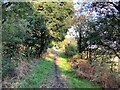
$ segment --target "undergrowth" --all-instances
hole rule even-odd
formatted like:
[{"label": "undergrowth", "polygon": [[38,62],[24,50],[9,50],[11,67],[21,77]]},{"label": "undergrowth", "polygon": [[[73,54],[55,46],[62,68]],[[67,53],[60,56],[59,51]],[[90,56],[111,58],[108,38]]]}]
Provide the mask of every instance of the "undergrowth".
[{"label": "undergrowth", "polygon": [[58,65],[60,69],[61,75],[65,78],[66,78],[67,81],[70,88],[84,88],[82,89],[87,88],[92,88],[90,89],[94,88],[100,90],[101,90],[99,86],[95,84],[94,84],[91,82],[85,79],[80,78],[76,77],[76,76],[75,72],[72,71],[72,67],[69,65],[67,61],[69,61],[63,53],[59,53],[59,55],[63,58],[59,59],[58,63],[60,63]]}]

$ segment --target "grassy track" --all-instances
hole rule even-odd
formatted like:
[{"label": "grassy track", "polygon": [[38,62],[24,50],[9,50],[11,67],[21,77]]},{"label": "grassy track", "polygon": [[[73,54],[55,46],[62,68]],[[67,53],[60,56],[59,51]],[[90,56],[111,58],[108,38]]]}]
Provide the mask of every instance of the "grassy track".
[{"label": "grassy track", "polygon": [[[51,57],[49,54],[48,57],[45,58],[47,59],[41,60],[40,59],[39,63],[37,63],[37,65],[32,68],[31,73],[30,71],[28,77],[27,75],[25,80],[21,80],[19,84],[19,88],[40,88],[40,86],[44,81],[47,76],[49,77],[47,78],[49,78],[54,75],[52,74],[54,69],[53,68],[53,60],[52,60],[55,54],[51,54]],[[71,72],[72,68],[67,62],[68,61],[68,57],[67,59],[66,56],[62,53],[58,53],[57,59],[57,63],[59,71],[63,79],[65,79],[66,82],[68,86],[66,87],[73,88],[92,88],[100,90],[98,85],[96,85],[85,79],[78,78],[76,77],[74,72]]]}]

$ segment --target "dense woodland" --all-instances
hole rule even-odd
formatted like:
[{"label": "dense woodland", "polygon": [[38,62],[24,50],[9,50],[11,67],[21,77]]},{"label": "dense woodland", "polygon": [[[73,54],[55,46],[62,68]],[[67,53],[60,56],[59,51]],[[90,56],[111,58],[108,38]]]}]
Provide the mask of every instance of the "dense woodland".
[{"label": "dense woodland", "polygon": [[[76,2],[78,3],[70,2],[39,2],[35,1],[31,2],[11,2],[7,2],[2,2],[2,76],[3,88],[36,88],[40,87],[40,83],[43,82],[45,77],[41,77],[46,75],[46,73],[51,75],[52,69],[49,68],[53,65],[53,60],[57,60],[61,63],[57,65],[60,73],[65,74],[67,79],[66,82],[68,82],[67,86],[73,88],[92,88],[98,85],[99,89],[114,88],[117,90],[120,86],[120,1],[114,2],[82,2]],[[68,33],[68,29],[72,27],[75,34],[71,33],[68,35],[74,37],[74,41],[70,41],[65,37]],[[36,71],[35,75],[31,74],[30,78],[31,79],[27,78],[30,73],[34,73],[34,67]],[[89,82],[95,85],[90,87],[86,82]],[[50,61],[46,63],[46,57],[50,57]],[[71,69],[70,70],[66,69],[68,64]],[[78,7],[76,11],[75,7],[73,7],[77,4]],[[54,53],[51,51],[55,48],[56,52]],[[79,82],[86,83],[86,84],[80,84]],[[53,53],[53,57],[49,56]],[[63,58],[60,62],[59,58]],[[75,45],[75,41],[77,42]]]}]

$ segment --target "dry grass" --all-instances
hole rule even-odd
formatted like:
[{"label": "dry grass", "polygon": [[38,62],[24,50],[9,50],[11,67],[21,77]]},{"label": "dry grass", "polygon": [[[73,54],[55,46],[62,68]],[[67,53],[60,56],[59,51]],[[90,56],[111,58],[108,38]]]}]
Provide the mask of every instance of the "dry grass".
[{"label": "dry grass", "polygon": [[[70,62],[69,63],[70,65],[75,67],[75,70],[77,77],[84,78],[85,78],[91,81],[100,85],[103,89],[108,88],[118,88],[118,83],[117,83],[115,75],[114,75],[110,72],[111,71],[106,69],[106,68],[101,67],[97,68],[97,67],[92,65],[87,62],[87,60],[79,59],[78,58],[78,56],[75,56],[73,59],[77,59],[76,62]],[[72,61],[72,58],[71,60]]]}]

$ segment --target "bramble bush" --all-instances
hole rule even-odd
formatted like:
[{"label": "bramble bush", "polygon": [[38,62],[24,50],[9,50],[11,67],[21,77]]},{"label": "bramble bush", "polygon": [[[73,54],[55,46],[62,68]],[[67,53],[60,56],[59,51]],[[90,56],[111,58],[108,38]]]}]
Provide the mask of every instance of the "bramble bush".
[{"label": "bramble bush", "polygon": [[76,62],[72,62],[72,59],[71,62],[68,63],[72,64],[70,65],[74,67],[74,71],[76,72],[76,76],[80,78],[85,78],[91,81],[100,85],[103,89],[108,88],[118,88],[119,85],[117,81],[116,77],[110,70],[103,67],[102,66],[100,67],[99,68],[94,65],[92,65],[86,60],[81,59],[77,59]]}]

